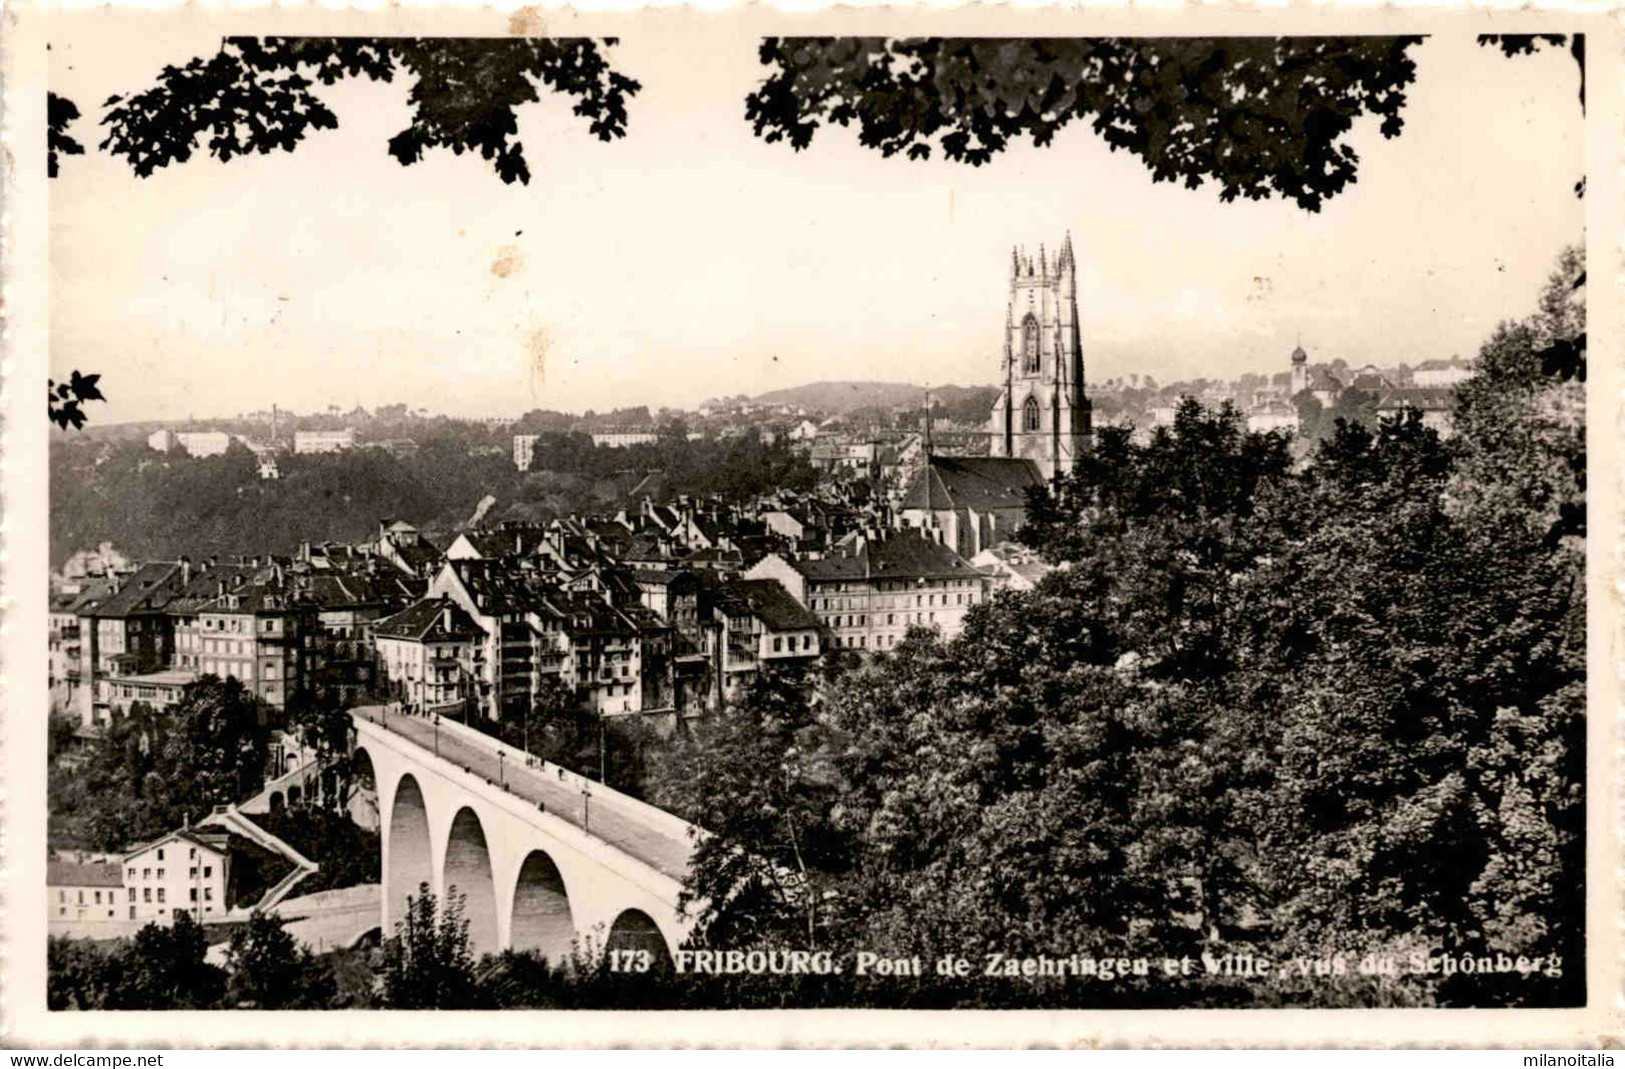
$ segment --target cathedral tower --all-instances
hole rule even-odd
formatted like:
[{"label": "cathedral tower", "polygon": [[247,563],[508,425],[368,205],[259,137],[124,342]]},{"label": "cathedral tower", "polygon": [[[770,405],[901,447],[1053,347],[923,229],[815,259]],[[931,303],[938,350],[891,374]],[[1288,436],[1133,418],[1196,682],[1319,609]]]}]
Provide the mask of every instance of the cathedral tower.
[{"label": "cathedral tower", "polygon": [[1092,438],[1091,406],[1084,392],[1084,372],[1078,309],[1075,259],[1069,233],[1052,265],[1042,247],[1036,262],[1019,249],[1013,251],[1000,382],[1002,392],[993,409],[988,428],[992,456],[1031,459],[1046,480],[1073,469],[1080,457],[1090,449]]}]

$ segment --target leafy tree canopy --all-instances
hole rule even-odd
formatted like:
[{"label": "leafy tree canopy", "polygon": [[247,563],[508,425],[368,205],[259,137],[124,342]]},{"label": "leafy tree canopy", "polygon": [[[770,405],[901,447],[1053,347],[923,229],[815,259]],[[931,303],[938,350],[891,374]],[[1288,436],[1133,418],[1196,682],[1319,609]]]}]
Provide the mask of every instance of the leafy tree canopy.
[{"label": "leafy tree canopy", "polygon": [[761,44],[760,59],[774,72],[747,100],[747,116],[758,136],[805,149],[821,125],[858,123],[860,143],[884,154],[926,160],[938,148],[946,159],[981,166],[1023,134],[1044,147],[1066,124],[1083,119],[1115,150],[1122,148],[1142,158],[1156,181],[1180,181],[1195,189],[1207,178],[1218,180],[1222,201],[1279,195],[1312,212],[1355,180],[1359,157],[1344,139],[1358,116],[1379,115],[1384,137],[1399,135],[1406,88],[1414,79],[1415,65],[1406,53],[1419,37],[1299,38],[994,39],[770,38]]},{"label": "leafy tree canopy", "polygon": [[594,41],[582,39],[506,38],[227,38],[217,55],[163,68],[155,87],[128,97],[116,95],[107,100],[105,151],[125,157],[138,176],[148,177],[156,168],[188,160],[201,144],[221,161],[253,152],[292,151],[310,130],[335,129],[339,121],[315,90],[355,75],[390,83],[400,74],[414,80],[408,97],[414,109],[410,125],[390,139],[388,151],[405,166],[418,161],[429,147],[478,152],[506,183],[529,181],[530,173],[517,132],[515,107],[539,100],[537,85],[574,97],[573,113],[587,120],[590,132],[606,142],[626,134],[626,100],[640,89],[637,82],[611,68]]}]

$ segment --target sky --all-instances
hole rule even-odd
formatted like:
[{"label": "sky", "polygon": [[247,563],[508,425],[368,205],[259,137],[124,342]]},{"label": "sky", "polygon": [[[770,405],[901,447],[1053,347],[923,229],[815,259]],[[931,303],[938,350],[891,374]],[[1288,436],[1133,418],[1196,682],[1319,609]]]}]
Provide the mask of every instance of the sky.
[{"label": "sky", "polygon": [[766,76],[750,36],[705,17],[666,21],[607,50],[612,64],[641,82],[622,141],[599,143],[557,94],[520,109],[520,133],[532,173],[530,185],[504,185],[483,159],[441,151],[403,168],[384,148],[409,117],[405,86],[346,82],[324,92],[340,128],[313,134],[294,152],[220,162],[201,156],[138,180],[123,161],[95,151],[103,99],[146,88],[163,65],[214,53],[219,36],[81,16],[63,19],[52,37],[51,86],[86,113],[70,132],[91,151],[68,159],[50,189],[51,372],[99,371],[109,403],[92,411],[97,422],[222,417],[277,405],[294,412],[400,403],[457,416],[516,416],[531,409],[690,408],[709,397],[844,379],[969,385],[997,380],[1011,246],[1056,248],[1070,231],[1078,259],[1086,377],[1092,381],[1138,373],[1163,381],[1283,371],[1299,339],[1315,361],[1391,364],[1474,353],[1498,321],[1528,314],[1561,246],[1583,240],[1584,204],[1571,190],[1585,168],[1576,68],[1564,50],[1510,60],[1463,34],[1418,45],[1402,136],[1387,141],[1366,118],[1349,138],[1361,158],[1358,182],[1312,215],[1285,201],[1221,203],[1212,182],[1196,190],[1154,183],[1143,165],[1074,122],[1043,150],[1019,143],[984,167],[886,158],[858,146],[854,130],[823,129],[805,153],[753,137],[743,100]]}]

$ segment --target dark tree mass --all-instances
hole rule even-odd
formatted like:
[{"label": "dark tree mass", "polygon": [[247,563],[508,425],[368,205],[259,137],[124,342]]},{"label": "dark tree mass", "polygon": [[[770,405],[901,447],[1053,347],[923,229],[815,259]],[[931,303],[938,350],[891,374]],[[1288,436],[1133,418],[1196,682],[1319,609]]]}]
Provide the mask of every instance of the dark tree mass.
[{"label": "dark tree mass", "polygon": [[315,91],[350,76],[392,83],[398,75],[413,81],[408,97],[414,112],[409,126],[389,140],[388,151],[404,165],[418,161],[429,147],[478,152],[505,182],[530,180],[523,145],[517,140],[516,107],[539,100],[538,84],[576,99],[572,111],[588,121],[590,132],[606,142],[626,134],[626,99],[638,91],[639,83],[612,69],[592,40],[527,38],[473,39],[229,37],[215,56],[164,67],[154,88],[126,97],[115,95],[107,100],[105,151],[125,157],[138,176],[149,176],[156,168],[187,160],[201,145],[222,161],[253,152],[292,151],[310,130],[335,129],[339,120]]},{"label": "dark tree mass", "polygon": [[1281,196],[1312,212],[1355,180],[1359,157],[1343,139],[1362,113],[1379,116],[1384,137],[1396,137],[1415,66],[1407,53],[1421,37],[1355,38],[938,39],[831,38],[765,40],[759,56],[774,73],[747,99],[747,116],[758,136],[805,149],[823,124],[858,125],[862,145],[923,160],[937,148],[947,159],[981,166],[1023,134],[1042,147],[1072,121],[1083,120],[1114,149],[1123,148],[1142,158],[1156,181],[1182,181],[1192,189],[1213,177],[1224,201]]}]

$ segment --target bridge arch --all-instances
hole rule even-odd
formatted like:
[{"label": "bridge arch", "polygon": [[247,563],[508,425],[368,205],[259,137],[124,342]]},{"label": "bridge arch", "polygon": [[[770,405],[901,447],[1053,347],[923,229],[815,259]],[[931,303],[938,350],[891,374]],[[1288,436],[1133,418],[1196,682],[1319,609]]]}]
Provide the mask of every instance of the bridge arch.
[{"label": "bridge arch", "polygon": [[487,953],[497,953],[501,949],[497,911],[497,898],[489,848],[482,823],[473,809],[464,804],[456,813],[448,833],[442,885],[448,898],[454,890],[465,899],[463,916],[467,919],[471,948],[476,958]]},{"label": "bridge arch", "polygon": [[386,937],[393,936],[396,922],[404,916],[408,897],[418,894],[420,885],[427,883],[433,886],[434,870],[428,811],[421,788],[413,774],[403,774],[396,788],[390,815],[384,886],[387,899],[384,905],[384,932]]},{"label": "bridge arch", "polygon": [[539,848],[530,850],[519,869],[513,892],[509,942],[515,951],[537,950],[553,964],[568,958],[576,931],[574,916],[566,886],[558,866],[547,852]]},{"label": "bridge arch", "polygon": [[361,827],[371,830],[380,830],[382,814],[377,772],[371,755],[365,747],[357,747],[352,754],[349,772],[350,777],[348,807],[351,820]]},{"label": "bridge arch", "polygon": [[647,950],[651,956],[655,969],[668,969],[673,965],[671,950],[664,934],[654,919],[644,911],[636,908],[629,908],[621,911],[616,917],[609,931],[605,945],[606,951],[627,950]]}]

